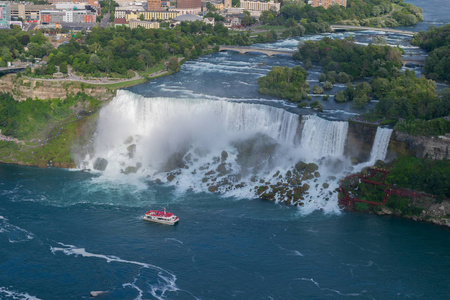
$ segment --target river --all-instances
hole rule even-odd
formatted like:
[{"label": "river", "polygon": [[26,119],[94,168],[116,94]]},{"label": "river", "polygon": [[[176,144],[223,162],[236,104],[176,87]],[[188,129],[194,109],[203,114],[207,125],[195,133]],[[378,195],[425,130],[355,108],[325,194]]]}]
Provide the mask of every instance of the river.
[{"label": "river", "polygon": [[[223,52],[208,55],[184,64],[179,73],[122,91],[100,114],[97,133],[86,157],[79,153],[80,170],[42,169],[0,164],[0,299],[89,299],[89,291],[106,291],[99,299],[347,299],[448,299],[450,295],[450,241],[448,229],[398,218],[346,213],[337,209],[335,189],[338,177],[355,170],[343,154],[348,118],[360,112],[330,100],[323,102],[325,111],[317,116],[309,109],[299,109],[287,101],[258,95],[256,79],[269,71],[272,66],[294,66],[292,58]],[[284,176],[298,160],[317,163],[321,175],[306,182],[311,186],[300,207],[259,200],[253,190],[261,181],[269,185],[288,181]],[[449,23],[448,1],[420,1],[411,2],[424,8],[425,21],[414,28],[437,22]],[[147,210],[164,208],[180,217],[179,225],[169,226],[143,222],[142,217]],[[323,35],[285,40],[257,47],[295,49],[299,40],[320,39]],[[380,129],[379,144],[371,150],[374,159],[383,156],[390,133]],[[384,35],[388,41],[423,55],[417,48],[408,48],[408,38],[396,35]],[[385,33],[367,31],[353,34],[359,43],[368,43],[372,36]],[[310,84],[318,84],[319,68],[309,71]],[[106,171],[91,171],[95,164],[102,159],[107,162]],[[338,39],[351,34],[326,34]],[[207,192],[213,184],[221,193]],[[236,187],[242,181],[245,187]]]}]

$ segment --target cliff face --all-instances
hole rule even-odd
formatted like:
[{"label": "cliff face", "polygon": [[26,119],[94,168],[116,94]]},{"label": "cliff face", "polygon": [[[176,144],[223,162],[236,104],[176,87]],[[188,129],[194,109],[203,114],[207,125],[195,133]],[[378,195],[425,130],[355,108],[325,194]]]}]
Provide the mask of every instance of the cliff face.
[{"label": "cliff face", "polygon": [[450,159],[450,137],[435,137],[413,136],[403,132],[394,131],[390,141],[388,157],[394,155],[412,155],[421,158],[444,159]]},{"label": "cliff face", "polygon": [[34,80],[36,79],[18,78],[13,74],[0,77],[0,92],[8,92],[12,94],[16,100],[21,101],[28,99],[26,98],[39,99],[53,99],[57,98],[64,99],[70,94],[74,95],[79,92],[83,92],[96,98],[102,101],[108,101],[115,95],[112,91],[102,86],[96,87],[87,87],[83,84],[78,82],[56,81]]},{"label": "cliff face", "polygon": [[[444,159],[450,159],[450,136],[438,137],[414,136],[407,133],[394,130],[389,145],[386,161],[390,161],[401,155],[409,155],[421,158]],[[375,137],[377,129],[376,125],[369,124],[350,121],[349,124],[348,133],[345,148],[345,155],[349,157],[354,158],[359,162],[361,162],[369,160],[371,151]]]},{"label": "cliff face", "polygon": [[345,155],[351,158],[353,158],[360,162],[368,161],[370,159],[370,155],[372,147],[375,137],[377,129],[377,125],[349,121],[347,137],[344,152]]}]

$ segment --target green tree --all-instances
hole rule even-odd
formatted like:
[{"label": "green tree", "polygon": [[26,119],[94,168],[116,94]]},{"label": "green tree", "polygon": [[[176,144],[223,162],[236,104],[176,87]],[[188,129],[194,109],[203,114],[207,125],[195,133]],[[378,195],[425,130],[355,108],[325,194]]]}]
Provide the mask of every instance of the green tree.
[{"label": "green tree", "polygon": [[179,71],[180,67],[178,62],[178,58],[176,57],[171,57],[168,62],[167,69],[172,72],[176,72]]}]

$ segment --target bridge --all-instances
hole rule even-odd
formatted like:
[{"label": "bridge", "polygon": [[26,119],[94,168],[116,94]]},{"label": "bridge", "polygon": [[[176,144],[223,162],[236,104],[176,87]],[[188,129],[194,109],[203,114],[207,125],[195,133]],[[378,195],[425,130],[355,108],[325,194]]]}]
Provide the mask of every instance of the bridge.
[{"label": "bridge", "polygon": [[291,51],[274,50],[270,49],[253,47],[239,46],[220,46],[218,51],[232,51],[237,52],[242,54],[251,53],[260,53],[265,54],[269,56],[278,55],[284,55],[293,56],[295,52]]},{"label": "bridge", "polygon": [[362,30],[368,30],[381,31],[396,34],[411,36],[411,37],[415,35],[415,32],[411,31],[402,30],[386,28],[378,28],[372,27],[358,26],[338,25],[331,25],[331,29],[334,31],[341,31]]}]

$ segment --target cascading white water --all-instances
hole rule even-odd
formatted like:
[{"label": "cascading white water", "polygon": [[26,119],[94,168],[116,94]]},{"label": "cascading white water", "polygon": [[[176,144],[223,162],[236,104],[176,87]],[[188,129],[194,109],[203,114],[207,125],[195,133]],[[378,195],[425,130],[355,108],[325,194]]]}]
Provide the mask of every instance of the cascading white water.
[{"label": "cascading white water", "polygon": [[348,128],[348,122],[330,121],[326,120],[315,115],[306,117],[302,134],[301,144],[304,148],[309,150],[313,154],[315,158],[328,157],[326,156],[339,157],[343,155]]},{"label": "cascading white water", "polygon": [[370,161],[371,164],[375,163],[378,160],[384,160],[386,156],[389,143],[391,135],[394,129],[384,128],[380,126],[377,129],[372,148],[371,152]]},{"label": "cascading white water", "polygon": [[[80,168],[105,170],[102,174],[107,180],[126,177],[156,180],[160,180],[183,190],[204,191],[215,191],[241,197],[256,197],[255,191],[261,183],[268,186],[286,185],[294,179],[284,176],[293,170],[297,162],[315,163],[320,166],[318,171],[307,178],[302,174],[297,177],[295,186],[301,186],[306,183],[312,188],[304,195],[304,209],[310,211],[321,208],[330,211],[337,211],[337,201],[328,201],[337,187],[336,175],[343,171],[348,164],[343,155],[348,126],[348,122],[330,121],[314,116],[304,116],[302,133],[298,132],[299,125],[299,116],[277,108],[265,105],[196,99],[157,98],[146,98],[127,91],[120,91],[112,102],[101,110],[90,153],[79,163]],[[296,142],[301,134],[300,144]],[[276,200],[284,201],[276,196]]]},{"label": "cascading white water", "polygon": [[[245,139],[257,133],[266,135],[280,143],[293,146],[299,122],[298,116],[280,109],[256,104],[250,104],[221,101],[213,101],[192,99],[153,98],[149,99],[127,91],[118,91],[116,98],[100,112],[97,131],[94,141],[95,157],[101,157],[107,159],[109,163],[120,162],[115,171],[120,171],[122,165],[127,158],[127,148],[131,143],[136,145],[136,156],[140,156],[141,162],[158,169],[173,154],[183,148],[192,145],[209,150],[225,149],[232,140]],[[92,168],[94,160],[88,159],[87,167]],[[110,164],[107,169],[112,170]]]}]

